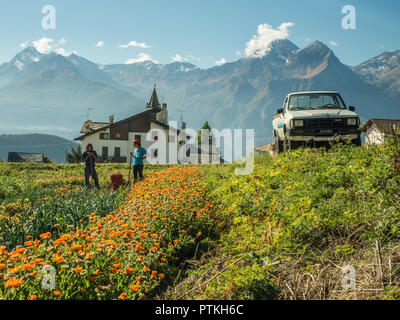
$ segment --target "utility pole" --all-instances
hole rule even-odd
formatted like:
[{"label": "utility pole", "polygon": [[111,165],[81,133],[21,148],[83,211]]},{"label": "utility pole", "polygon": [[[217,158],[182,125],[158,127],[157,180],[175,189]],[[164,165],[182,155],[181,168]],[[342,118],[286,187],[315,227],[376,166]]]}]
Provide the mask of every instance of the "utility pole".
[{"label": "utility pole", "polygon": [[88,107],[87,110],[86,115],[81,115],[82,117],[86,117],[86,120],[89,120],[90,116],[89,118],[90,114],[90,111],[94,109],[90,107]]},{"label": "utility pole", "polygon": [[187,110],[177,109],[176,111],[180,112],[181,116],[180,117],[180,124],[182,127],[183,121],[183,113],[187,112]]}]

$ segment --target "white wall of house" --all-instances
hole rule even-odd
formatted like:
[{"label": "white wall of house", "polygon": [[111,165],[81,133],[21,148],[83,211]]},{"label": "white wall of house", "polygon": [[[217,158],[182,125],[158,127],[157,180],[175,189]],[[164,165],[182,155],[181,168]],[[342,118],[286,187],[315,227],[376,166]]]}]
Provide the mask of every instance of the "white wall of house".
[{"label": "white wall of house", "polygon": [[365,133],[365,143],[371,145],[379,145],[384,143],[385,141],[385,139],[384,134],[379,131],[375,124],[372,124],[367,130]]},{"label": "white wall of house", "polygon": [[[120,147],[120,157],[127,157],[127,163],[129,163],[129,154],[133,149],[133,142],[137,136],[140,136],[143,147],[148,150],[149,153],[157,149],[161,152],[161,148],[156,148],[150,147],[157,141],[147,141],[146,139],[147,133],[139,132],[128,132],[128,141],[114,140],[106,140],[100,139],[100,133],[106,133],[110,134],[109,129],[107,129],[85,137],[82,141],[82,145],[83,151],[87,144],[91,143],[94,149],[97,153],[100,158],[102,155],[102,151],[103,147],[108,147],[108,157],[110,158],[115,156],[114,151],[116,147]],[[163,132],[166,138],[166,144],[165,148],[166,152],[166,162],[168,162],[170,158],[169,143],[169,139],[174,139],[174,141],[177,141],[176,131],[174,128],[170,130],[163,127],[155,123],[151,123],[151,129],[155,129],[159,130]],[[161,155],[159,156],[160,160],[156,163],[163,163]],[[168,137],[171,135],[171,138]]]},{"label": "white wall of house", "polygon": [[119,140],[106,140],[100,139],[100,133],[110,133],[108,129],[101,131],[86,137],[82,141],[82,146],[84,151],[87,144],[91,143],[94,149],[101,158],[103,147],[108,147],[108,157],[115,157],[115,148],[118,147],[120,148],[120,157],[127,157],[127,163],[129,163],[129,154],[133,149],[133,145],[132,143],[136,135],[140,135],[143,137],[142,140],[143,142],[145,138],[145,134],[143,133],[129,132],[129,141]]}]

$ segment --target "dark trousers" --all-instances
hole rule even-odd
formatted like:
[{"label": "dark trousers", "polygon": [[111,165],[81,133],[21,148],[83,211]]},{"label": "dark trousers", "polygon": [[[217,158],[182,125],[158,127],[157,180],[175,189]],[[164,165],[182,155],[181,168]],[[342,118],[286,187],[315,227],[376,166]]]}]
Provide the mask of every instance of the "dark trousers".
[{"label": "dark trousers", "polygon": [[136,181],[138,174],[141,180],[142,178],[143,180],[143,171],[144,165],[134,165],[133,168],[133,172],[134,178]]},{"label": "dark trousers", "polygon": [[93,167],[94,168],[89,167],[85,167],[84,171],[85,175],[85,187],[87,187],[91,188],[90,181],[89,183],[89,178],[91,175],[94,182],[96,188],[99,189],[99,185],[98,176],[95,168]]}]

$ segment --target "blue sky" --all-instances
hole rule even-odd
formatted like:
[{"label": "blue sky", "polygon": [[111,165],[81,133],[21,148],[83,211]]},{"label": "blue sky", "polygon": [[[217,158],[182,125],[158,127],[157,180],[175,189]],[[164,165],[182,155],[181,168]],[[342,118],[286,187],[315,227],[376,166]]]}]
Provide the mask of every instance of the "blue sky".
[{"label": "blue sky", "polygon": [[[233,61],[244,56],[245,45],[257,32],[258,25],[266,23],[276,29],[283,23],[295,23],[288,30],[288,38],[301,48],[316,40],[320,40],[332,48],[344,64],[355,65],[382,52],[400,49],[399,23],[400,2],[395,0],[379,1],[351,1],[281,0],[277,1],[261,0],[204,0],[200,1],[182,0],[158,0],[146,1],[124,0],[103,1],[49,0],[44,1],[15,0],[2,2],[0,13],[0,26],[2,31],[0,57],[0,63],[8,61],[18,52],[22,50],[20,44],[32,45],[33,41],[45,38],[55,40],[49,43],[53,50],[63,49],[67,53],[75,51],[79,55],[99,63],[122,63],[133,61],[139,57],[152,59],[162,63],[171,63],[173,57],[193,63],[203,68],[215,66],[216,62]],[[342,15],[341,10],[344,5],[352,5],[356,8],[357,30],[344,30],[341,25]],[[41,25],[42,15],[41,10],[44,5],[53,5],[56,10],[56,30],[44,30]],[[119,47],[133,41],[141,46]],[[95,47],[101,41],[105,44],[101,47]],[[59,39],[66,39],[65,43],[59,43]]]}]

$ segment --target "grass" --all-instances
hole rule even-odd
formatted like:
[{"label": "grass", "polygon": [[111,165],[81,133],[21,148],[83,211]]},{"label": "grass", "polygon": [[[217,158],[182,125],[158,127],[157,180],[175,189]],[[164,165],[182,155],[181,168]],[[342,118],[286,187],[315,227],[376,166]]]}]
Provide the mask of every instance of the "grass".
[{"label": "grass", "polygon": [[[336,145],[328,151],[324,149],[302,149],[272,158],[268,156],[257,157],[253,174],[249,176],[237,176],[233,173],[236,166],[210,167],[207,172],[212,201],[218,205],[225,222],[225,227],[212,255],[200,259],[193,269],[188,271],[184,280],[166,293],[165,298],[208,299],[390,299],[399,298],[400,273],[400,257],[397,249],[400,244],[400,204],[399,143],[393,140],[389,145],[369,148],[349,145]],[[353,291],[342,288],[343,269],[347,264],[355,268],[356,287]]]}]

